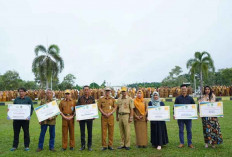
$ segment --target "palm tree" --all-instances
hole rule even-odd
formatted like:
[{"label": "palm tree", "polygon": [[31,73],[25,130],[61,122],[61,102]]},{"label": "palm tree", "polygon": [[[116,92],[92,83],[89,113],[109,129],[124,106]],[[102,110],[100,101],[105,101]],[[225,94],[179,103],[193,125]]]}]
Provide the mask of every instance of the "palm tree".
[{"label": "palm tree", "polygon": [[41,83],[44,84],[42,83],[46,82],[46,87],[48,90],[49,86],[49,81],[51,84],[51,89],[52,87],[52,79],[56,79],[58,78],[58,74],[61,73],[64,67],[64,63],[59,53],[60,53],[59,47],[56,45],[50,45],[47,50],[43,45],[37,45],[34,51],[36,56],[32,64],[32,71],[38,79],[39,78]]},{"label": "palm tree", "polygon": [[200,83],[201,95],[202,97],[203,83],[203,74],[205,78],[206,77],[208,76],[208,73],[211,69],[213,72],[215,71],[214,62],[209,53],[204,51],[205,52],[195,52],[194,57],[194,58],[188,60],[186,66],[187,64],[187,69],[190,69],[190,73],[192,78],[196,77],[195,76],[195,74],[199,74],[200,78]]}]

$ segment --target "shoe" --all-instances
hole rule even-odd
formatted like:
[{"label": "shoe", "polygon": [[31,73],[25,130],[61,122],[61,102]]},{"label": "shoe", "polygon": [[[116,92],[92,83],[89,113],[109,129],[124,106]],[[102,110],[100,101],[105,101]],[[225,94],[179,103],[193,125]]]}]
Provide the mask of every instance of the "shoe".
[{"label": "shoe", "polygon": [[116,149],[122,149],[127,148],[125,146],[121,146]]},{"label": "shoe", "polygon": [[108,146],[109,151],[110,150],[114,150],[112,147]]},{"label": "shoe", "polygon": [[137,146],[137,148],[144,148],[141,146]]},{"label": "shoe", "polygon": [[205,148],[208,148],[208,144],[205,144]]},{"label": "shoe", "polygon": [[130,150],[130,147],[125,147],[126,150]]},{"label": "shoe", "polygon": [[161,150],[161,146],[159,146],[158,145],[157,150]]},{"label": "shoe", "polygon": [[23,150],[28,151],[30,150],[29,147],[27,147]]},{"label": "shoe", "polygon": [[48,150],[52,151],[50,152],[55,152],[57,151],[53,148]]},{"label": "shoe", "polygon": [[38,152],[43,151],[41,150],[43,149],[39,148],[35,151]]},{"label": "shoe", "polygon": [[195,148],[191,143],[188,147],[193,149],[194,148]]},{"label": "shoe", "polygon": [[147,146],[142,146],[142,148],[147,148]]},{"label": "shoe", "polygon": [[107,147],[103,147],[102,150],[103,151],[107,150]]},{"label": "shoe", "polygon": [[92,148],[90,147],[87,148],[89,149],[87,150],[92,151]]},{"label": "shoe", "polygon": [[177,147],[179,148],[183,148],[184,146],[184,144],[181,144]]},{"label": "shoe", "polygon": [[15,151],[17,149],[15,148],[14,147],[9,150],[11,151]]},{"label": "shoe", "polygon": [[70,150],[73,151],[75,149],[72,147],[70,147]]},{"label": "shoe", "polygon": [[66,151],[66,149],[62,148],[61,151]]},{"label": "shoe", "polygon": [[85,146],[83,146],[78,150],[82,151],[85,150]]}]

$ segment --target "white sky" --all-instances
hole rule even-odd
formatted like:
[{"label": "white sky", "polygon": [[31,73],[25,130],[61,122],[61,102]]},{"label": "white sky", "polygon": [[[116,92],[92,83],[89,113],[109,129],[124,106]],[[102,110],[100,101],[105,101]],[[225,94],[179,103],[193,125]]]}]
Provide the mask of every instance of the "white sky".
[{"label": "white sky", "polygon": [[35,56],[34,51],[35,46],[39,44],[45,45],[56,44],[60,47],[61,52],[60,55],[64,58],[65,67],[63,71],[60,75],[60,81],[62,81],[64,76],[70,73],[74,74],[77,78],[76,83],[80,85],[88,84],[94,81],[100,84],[105,80],[112,85],[121,85],[138,82],[155,82],[160,81],[167,76],[171,69],[176,65],[181,66],[186,73],[186,63],[189,58],[192,58],[195,51],[206,51],[210,52],[215,62],[216,69],[232,67],[232,0],[226,0],[136,0],[119,0],[115,1],[105,0],[62,0],[0,0],[0,74],[4,73],[8,70],[15,70],[19,72],[21,78],[27,80],[33,80],[34,76],[31,70],[32,62]]}]

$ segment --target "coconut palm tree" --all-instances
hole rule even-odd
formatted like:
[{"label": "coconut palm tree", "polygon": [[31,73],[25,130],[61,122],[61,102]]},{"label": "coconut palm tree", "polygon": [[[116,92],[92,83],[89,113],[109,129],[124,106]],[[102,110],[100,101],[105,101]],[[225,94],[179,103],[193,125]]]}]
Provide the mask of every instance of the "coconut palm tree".
[{"label": "coconut palm tree", "polygon": [[190,73],[192,78],[196,77],[195,76],[195,74],[199,74],[200,78],[200,82],[201,94],[202,97],[203,83],[203,74],[205,78],[206,77],[208,76],[208,73],[211,69],[213,72],[215,71],[214,62],[209,53],[204,51],[205,52],[195,52],[194,57],[194,58],[188,60],[186,66],[187,64],[187,68],[190,69]]},{"label": "coconut palm tree", "polygon": [[47,50],[43,45],[37,45],[34,51],[36,56],[33,61],[32,66],[32,71],[38,79],[39,78],[41,83],[43,84],[45,81],[47,90],[49,87],[49,83],[51,83],[51,89],[52,87],[52,79],[54,79],[58,78],[58,74],[61,73],[64,67],[64,63],[63,60],[60,55],[60,50],[58,46],[56,45],[50,45]]}]

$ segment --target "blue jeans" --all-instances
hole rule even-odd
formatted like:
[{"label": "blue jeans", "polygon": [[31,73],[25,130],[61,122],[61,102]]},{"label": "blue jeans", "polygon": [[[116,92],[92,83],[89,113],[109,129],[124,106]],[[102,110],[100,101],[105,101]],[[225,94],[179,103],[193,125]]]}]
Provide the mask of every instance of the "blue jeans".
[{"label": "blue jeans", "polygon": [[49,143],[49,149],[54,149],[55,137],[55,125],[50,125],[44,124],[46,125],[41,125],[41,131],[40,135],[39,140],[38,148],[43,149],[44,140],[48,125],[49,127],[50,138]]},{"label": "blue jeans", "polygon": [[188,142],[188,146],[192,144],[192,130],[191,132],[192,124],[192,120],[178,120],[179,132],[179,139],[181,144],[184,144],[184,124],[186,125],[187,135]]}]

